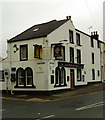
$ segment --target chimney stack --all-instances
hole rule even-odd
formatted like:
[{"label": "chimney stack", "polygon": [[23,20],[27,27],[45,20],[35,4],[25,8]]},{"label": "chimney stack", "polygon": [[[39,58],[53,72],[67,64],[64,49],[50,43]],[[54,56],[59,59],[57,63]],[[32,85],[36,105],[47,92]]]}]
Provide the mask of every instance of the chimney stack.
[{"label": "chimney stack", "polygon": [[98,36],[97,31],[93,31],[95,32],[91,32],[91,37],[97,40],[99,39],[99,34]]},{"label": "chimney stack", "polygon": [[71,20],[71,16],[66,16],[67,21],[68,20]]}]

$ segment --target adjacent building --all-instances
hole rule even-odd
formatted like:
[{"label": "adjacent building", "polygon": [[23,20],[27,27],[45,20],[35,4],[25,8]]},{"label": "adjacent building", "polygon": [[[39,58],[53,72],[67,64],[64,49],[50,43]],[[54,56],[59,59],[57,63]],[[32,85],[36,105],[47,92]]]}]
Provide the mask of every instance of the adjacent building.
[{"label": "adjacent building", "polygon": [[97,32],[93,32],[91,36],[75,28],[72,21],[70,16],[66,16],[68,17],[66,19],[57,21],[58,20],[52,20],[52,21],[36,25],[30,28],[13,38],[9,40],[8,41],[8,58],[6,59],[2,62],[4,73],[4,80],[0,83],[2,83],[2,89],[5,90],[23,91],[50,91],[64,89],[71,89],[75,87],[76,86],[83,85],[87,85],[88,83],[95,82],[101,82],[101,75],[100,52],[100,48],[98,36]]}]

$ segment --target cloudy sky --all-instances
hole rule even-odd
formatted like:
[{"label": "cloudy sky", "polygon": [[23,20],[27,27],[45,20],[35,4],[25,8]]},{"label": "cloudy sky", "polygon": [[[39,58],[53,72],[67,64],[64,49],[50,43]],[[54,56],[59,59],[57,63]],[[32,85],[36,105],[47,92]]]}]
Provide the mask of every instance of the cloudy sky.
[{"label": "cloudy sky", "polygon": [[[103,40],[103,4],[104,0],[0,0],[0,32],[0,56],[2,57],[6,57],[6,45],[7,47],[6,41],[11,38],[22,32],[28,28],[36,24],[47,22],[54,19],[58,20],[65,19],[67,15],[68,16],[71,16],[73,22],[75,27],[78,29],[87,33],[90,34],[90,32],[98,30],[99,38],[101,40]],[[90,28],[92,25],[92,27],[89,31],[89,26]]]}]

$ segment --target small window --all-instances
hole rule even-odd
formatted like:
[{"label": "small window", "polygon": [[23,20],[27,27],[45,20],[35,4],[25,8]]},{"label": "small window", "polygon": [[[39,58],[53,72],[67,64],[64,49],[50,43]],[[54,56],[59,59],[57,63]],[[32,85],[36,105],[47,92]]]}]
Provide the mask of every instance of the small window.
[{"label": "small window", "polygon": [[70,62],[73,63],[74,63],[74,48],[70,47]]},{"label": "small window", "polygon": [[95,80],[95,69],[92,69],[92,80]]},{"label": "small window", "polygon": [[51,84],[54,84],[54,75],[51,75]]},{"label": "small window", "polygon": [[76,33],[76,44],[80,46],[80,34]]},{"label": "small window", "polygon": [[100,43],[97,39],[97,48],[100,48]]},{"label": "small window", "polygon": [[26,82],[26,86],[32,86],[33,78],[33,74],[32,69],[28,67],[28,68],[25,69],[25,74]]},{"label": "small window", "polygon": [[100,75],[100,71],[98,69],[98,78]]},{"label": "small window", "polygon": [[81,51],[77,49],[77,63],[81,63]]},{"label": "small window", "polygon": [[0,72],[0,81],[4,81],[4,70],[3,70],[1,71]]},{"label": "small window", "polygon": [[91,37],[91,47],[94,47],[94,44],[93,37]]},{"label": "small window", "polygon": [[81,69],[77,69],[77,81],[81,81]]},{"label": "small window", "polygon": [[94,64],[94,53],[92,53],[92,64]]},{"label": "small window", "polygon": [[38,45],[34,45],[34,58],[41,58],[42,52],[42,46]]},{"label": "small window", "polygon": [[69,37],[70,43],[74,43],[73,38],[73,31],[69,30]]},{"label": "small window", "polygon": [[20,45],[20,58],[21,62],[23,60],[28,60],[28,45]]}]

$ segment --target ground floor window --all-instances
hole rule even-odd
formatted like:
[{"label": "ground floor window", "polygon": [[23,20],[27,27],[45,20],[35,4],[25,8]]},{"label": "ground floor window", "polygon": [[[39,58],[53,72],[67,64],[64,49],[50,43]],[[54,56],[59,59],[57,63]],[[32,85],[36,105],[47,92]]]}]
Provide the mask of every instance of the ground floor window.
[{"label": "ground floor window", "polygon": [[4,70],[1,70],[0,73],[0,81],[5,81],[4,78]]},{"label": "ground floor window", "polygon": [[92,69],[92,80],[95,80],[95,69]]},{"label": "ground floor window", "polygon": [[55,70],[55,86],[66,86],[66,73],[65,68],[62,67],[61,70],[58,66]]},{"label": "ground floor window", "polygon": [[16,74],[16,86],[14,87],[18,87],[20,88],[23,87],[21,88],[28,87],[35,87],[33,84],[33,72],[31,68],[29,67],[28,66],[25,70],[22,68],[18,68]]},{"label": "ground floor window", "polygon": [[77,81],[81,81],[81,69],[77,69]]}]

